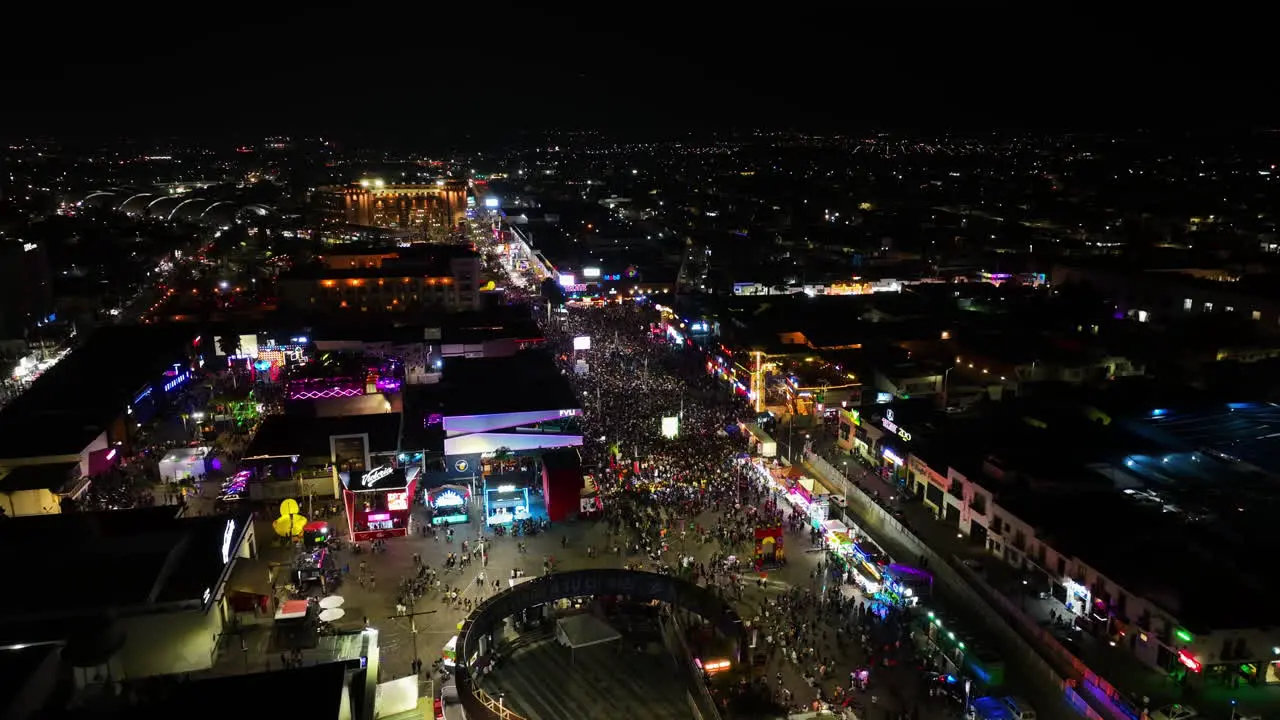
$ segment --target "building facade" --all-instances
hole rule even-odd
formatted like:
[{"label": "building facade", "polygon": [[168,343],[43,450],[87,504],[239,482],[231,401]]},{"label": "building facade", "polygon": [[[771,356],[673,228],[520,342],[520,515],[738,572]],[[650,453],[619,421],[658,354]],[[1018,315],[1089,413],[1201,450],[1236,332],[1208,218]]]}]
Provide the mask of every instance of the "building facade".
[{"label": "building facade", "polygon": [[327,220],[355,225],[410,230],[426,230],[432,227],[454,227],[465,219],[467,187],[463,180],[442,180],[434,183],[397,185],[386,184],[381,181],[363,181],[349,186],[322,188],[318,205],[327,212]]},{"label": "building facade", "polygon": [[282,276],[277,284],[281,303],[295,309],[319,311],[386,312],[410,312],[428,310],[456,312],[480,309],[481,265],[479,257],[473,253],[454,253],[444,256],[408,258],[391,253],[326,257],[322,266],[304,269]]}]

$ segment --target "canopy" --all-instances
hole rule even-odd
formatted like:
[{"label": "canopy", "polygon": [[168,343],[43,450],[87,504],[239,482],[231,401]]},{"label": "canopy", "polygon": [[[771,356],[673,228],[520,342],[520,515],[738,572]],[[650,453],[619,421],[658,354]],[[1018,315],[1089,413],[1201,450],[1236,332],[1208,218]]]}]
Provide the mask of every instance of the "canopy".
[{"label": "canopy", "polygon": [[345,601],[343,597],[334,595],[323,598],[319,603],[319,606],[323,609],[341,608]]},{"label": "canopy", "polygon": [[839,520],[825,520],[822,524],[824,530],[829,533],[846,533],[850,530],[844,523]]},{"label": "canopy", "polygon": [[323,622],[328,622],[330,623],[340,619],[345,615],[345,611],[341,608],[326,608],[321,611],[319,615],[319,620]]},{"label": "canopy", "polygon": [[590,614],[585,613],[566,617],[557,621],[556,637],[561,644],[573,650],[616,641],[621,638],[621,634],[604,621]]},{"label": "canopy", "polygon": [[274,594],[273,581],[274,572],[271,564],[260,558],[237,558],[227,582],[227,590],[231,592],[268,597]]},{"label": "canopy", "polygon": [[283,603],[276,614],[275,619],[280,620],[301,619],[307,616],[309,609],[309,602],[306,600],[290,600]]}]

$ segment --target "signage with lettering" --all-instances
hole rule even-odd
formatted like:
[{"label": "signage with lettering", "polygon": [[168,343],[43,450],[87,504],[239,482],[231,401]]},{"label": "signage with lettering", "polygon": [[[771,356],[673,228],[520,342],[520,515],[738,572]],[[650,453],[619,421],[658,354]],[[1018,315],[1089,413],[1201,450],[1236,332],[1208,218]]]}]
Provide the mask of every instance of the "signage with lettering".
[{"label": "signage with lettering", "polygon": [[225,525],[221,547],[221,553],[224,566],[230,561],[232,554],[232,546],[235,534],[235,523],[234,519],[229,519]]},{"label": "signage with lettering", "polygon": [[466,504],[465,498],[460,491],[449,489],[451,490],[445,490],[437,494],[432,498],[431,503],[435,508],[452,507],[460,507]]},{"label": "signage with lettering", "polygon": [[385,465],[363,473],[360,482],[362,487],[371,487],[381,480],[384,479],[394,473],[395,469],[389,465]]},{"label": "signage with lettering", "polygon": [[191,374],[188,370],[174,377],[164,385],[164,391],[169,392],[181,385],[191,378]]},{"label": "signage with lettering", "polygon": [[883,418],[881,422],[882,427],[888,431],[896,434],[905,441],[909,441],[913,438],[909,432],[897,425],[894,421],[894,414],[892,410],[886,410]]},{"label": "signage with lettering", "polygon": [[467,472],[470,468],[469,462],[465,459],[460,459],[455,461],[454,465],[454,469],[459,473],[463,473]]},{"label": "signage with lettering", "polygon": [[575,417],[581,415],[582,411],[579,409],[563,409],[559,411],[559,417]]}]

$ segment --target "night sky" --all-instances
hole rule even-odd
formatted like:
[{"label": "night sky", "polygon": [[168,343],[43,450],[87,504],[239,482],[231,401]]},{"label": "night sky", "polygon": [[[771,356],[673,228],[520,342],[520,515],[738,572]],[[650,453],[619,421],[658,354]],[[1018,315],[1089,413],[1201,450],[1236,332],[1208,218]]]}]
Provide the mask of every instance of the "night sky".
[{"label": "night sky", "polygon": [[1007,12],[1004,3],[967,3],[963,12],[928,3],[897,3],[887,10],[827,11],[820,4],[726,5],[727,11],[693,10],[697,3],[600,3],[547,12],[496,0],[474,3],[365,3],[338,10],[296,10],[241,4],[168,4],[142,15],[125,6],[70,8],[52,4],[25,23],[10,23],[2,52],[12,80],[0,129],[23,132],[132,134],[318,132],[411,136],[466,132],[496,134],[550,128],[658,129],[767,127],[823,130],[954,129],[1257,125],[1270,123],[1277,83],[1265,55],[1270,44],[1192,32],[1192,20],[1119,27],[1112,16],[1066,18],[1048,10]]}]

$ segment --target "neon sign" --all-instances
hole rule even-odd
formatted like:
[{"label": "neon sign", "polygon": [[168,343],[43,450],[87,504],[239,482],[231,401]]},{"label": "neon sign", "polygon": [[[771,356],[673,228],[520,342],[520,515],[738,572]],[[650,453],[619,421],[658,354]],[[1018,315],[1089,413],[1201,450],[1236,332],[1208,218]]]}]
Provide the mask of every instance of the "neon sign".
[{"label": "neon sign", "polygon": [[191,375],[190,371],[185,371],[167,382],[164,386],[164,392],[169,392],[178,387],[190,379]]},{"label": "neon sign", "polygon": [[433,507],[460,507],[465,505],[466,501],[464,496],[458,490],[446,490],[439,493],[433,498],[432,503]]},{"label": "neon sign", "polygon": [[366,516],[367,522],[379,522],[391,520],[391,515],[388,513],[371,513]]},{"label": "neon sign", "polygon": [[224,565],[230,562],[232,546],[234,540],[235,528],[235,520],[229,519],[225,527],[221,547],[222,558]]},{"label": "neon sign", "polygon": [[365,394],[363,389],[355,387],[332,387],[321,390],[297,390],[290,393],[290,400],[311,400],[353,397]]},{"label": "neon sign", "polygon": [[905,441],[911,441],[912,435],[904,429],[903,429],[894,422],[894,415],[892,410],[886,410],[884,417],[881,421],[881,425],[888,431],[896,434]]},{"label": "neon sign", "polygon": [[387,506],[389,510],[398,511],[409,510],[409,495],[407,491],[402,492],[387,492]]},{"label": "neon sign", "polygon": [[395,469],[390,466],[382,466],[364,473],[361,478],[360,483],[363,487],[371,487],[379,481],[391,475]]}]

